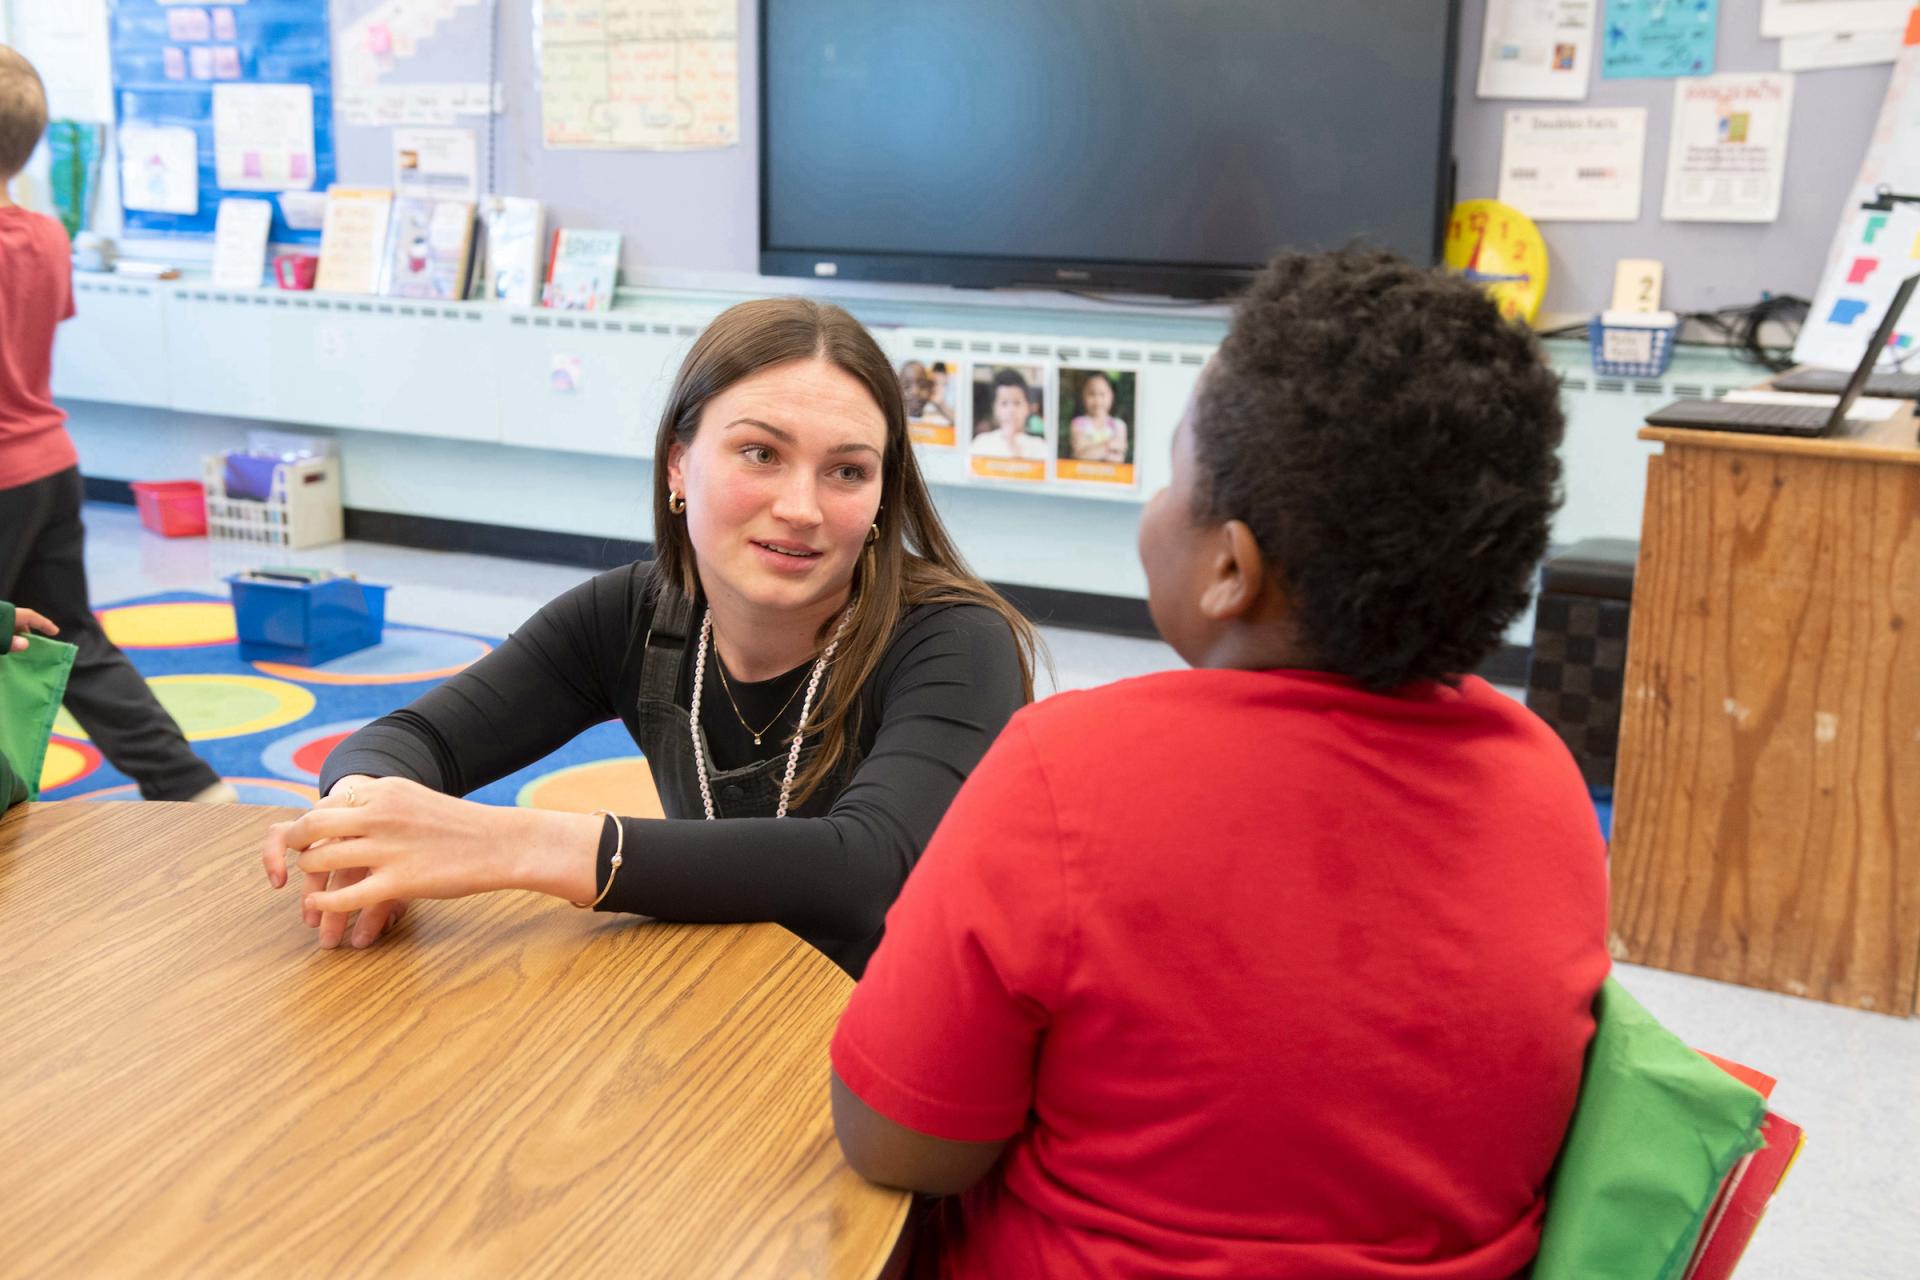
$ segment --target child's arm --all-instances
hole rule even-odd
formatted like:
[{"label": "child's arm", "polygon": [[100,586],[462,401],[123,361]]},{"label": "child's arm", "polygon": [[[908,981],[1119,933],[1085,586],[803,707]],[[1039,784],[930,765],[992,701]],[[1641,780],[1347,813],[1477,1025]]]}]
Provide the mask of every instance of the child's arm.
[{"label": "child's arm", "polygon": [[849,1164],[872,1181],[937,1195],[960,1192],[990,1172],[1006,1143],[1021,1134],[1033,1109],[1034,1083],[1070,949],[1061,855],[1051,793],[1022,711],[1005,730],[962,789],[886,921],[885,935],[839,1025],[833,1044],[833,1109],[837,1134]]},{"label": "child's arm", "polygon": [[869,1106],[835,1074],[832,1079],[832,1112],[836,1134],[849,1164],[867,1181],[931,1195],[951,1195],[968,1189],[993,1168],[1007,1141],[963,1142],[932,1137],[900,1125]]}]

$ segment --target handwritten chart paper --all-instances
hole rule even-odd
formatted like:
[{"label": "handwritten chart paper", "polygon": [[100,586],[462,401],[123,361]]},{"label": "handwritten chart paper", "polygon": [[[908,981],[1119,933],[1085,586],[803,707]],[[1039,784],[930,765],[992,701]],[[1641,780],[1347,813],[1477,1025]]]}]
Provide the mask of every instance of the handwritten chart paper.
[{"label": "handwritten chart paper", "polygon": [[315,144],[312,88],[304,84],[222,84],[214,86],[212,114],[218,186],[228,190],[276,191],[312,188],[315,174]]},{"label": "handwritten chart paper", "polygon": [[688,150],[734,146],[739,140],[738,43],[737,7],[734,0],[543,0],[540,11],[540,56],[544,143],[554,149]]}]

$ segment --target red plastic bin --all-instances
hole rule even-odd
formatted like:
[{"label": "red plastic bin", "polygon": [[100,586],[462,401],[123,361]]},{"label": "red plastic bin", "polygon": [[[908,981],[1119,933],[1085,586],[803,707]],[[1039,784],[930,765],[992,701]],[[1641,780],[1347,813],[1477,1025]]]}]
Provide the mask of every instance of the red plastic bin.
[{"label": "red plastic bin", "polygon": [[202,482],[193,480],[135,482],[131,484],[140,518],[146,528],[167,537],[204,536],[207,531],[205,492]]}]

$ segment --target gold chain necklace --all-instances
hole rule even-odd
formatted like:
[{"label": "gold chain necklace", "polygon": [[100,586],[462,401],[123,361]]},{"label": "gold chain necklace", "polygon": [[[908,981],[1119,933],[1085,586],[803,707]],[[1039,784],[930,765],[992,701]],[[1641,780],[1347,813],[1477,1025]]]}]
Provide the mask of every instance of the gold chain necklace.
[{"label": "gold chain necklace", "polygon": [[761,746],[763,736],[773,728],[785,714],[806,682],[797,682],[794,689],[775,715],[764,728],[756,731],[745,719],[731,691],[722,660],[715,645],[713,651],[714,665],[720,676],[723,692],[741,725],[753,738],[755,747]]}]

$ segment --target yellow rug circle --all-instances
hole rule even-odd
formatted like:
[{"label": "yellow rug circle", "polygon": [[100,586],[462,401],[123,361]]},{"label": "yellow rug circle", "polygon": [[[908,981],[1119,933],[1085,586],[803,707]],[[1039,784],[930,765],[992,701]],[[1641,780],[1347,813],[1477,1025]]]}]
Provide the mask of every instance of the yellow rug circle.
[{"label": "yellow rug circle", "polygon": [[[306,717],[315,707],[315,696],[305,688],[283,681],[248,675],[169,675],[148,678],[148,685],[191,742],[236,737],[281,727]],[[63,707],[55,724],[55,732],[84,740],[87,736]]]},{"label": "yellow rug circle", "polygon": [[236,642],[237,636],[235,618],[231,604],[219,602],[179,602],[129,606],[101,611],[98,616],[109,639],[122,648],[172,648],[204,646]]}]

